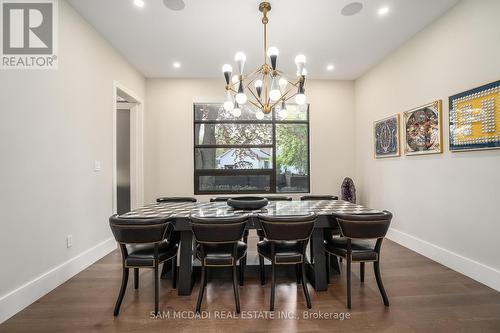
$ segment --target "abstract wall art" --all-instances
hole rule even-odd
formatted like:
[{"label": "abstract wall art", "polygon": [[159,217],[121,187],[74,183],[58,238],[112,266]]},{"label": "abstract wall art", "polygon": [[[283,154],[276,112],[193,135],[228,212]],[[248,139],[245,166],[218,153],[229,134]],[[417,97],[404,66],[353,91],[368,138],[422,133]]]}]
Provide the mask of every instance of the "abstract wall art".
[{"label": "abstract wall art", "polygon": [[403,113],[403,117],[404,123],[403,127],[404,137],[404,151],[406,155],[416,155],[438,153],[442,153],[442,100],[436,101],[408,111]]},{"label": "abstract wall art", "polygon": [[459,151],[476,150],[500,148],[500,80],[492,83],[449,97],[449,131],[450,135],[449,146],[451,151]]},{"label": "abstract wall art", "polygon": [[395,157],[400,156],[399,130],[400,126],[399,123],[400,121],[399,114],[394,115],[374,122],[374,144],[375,158]]}]

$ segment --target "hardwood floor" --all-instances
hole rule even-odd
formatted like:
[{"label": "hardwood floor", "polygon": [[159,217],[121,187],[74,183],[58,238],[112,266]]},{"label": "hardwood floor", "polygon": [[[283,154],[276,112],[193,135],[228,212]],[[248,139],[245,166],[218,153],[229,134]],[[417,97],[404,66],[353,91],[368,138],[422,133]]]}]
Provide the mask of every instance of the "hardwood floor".
[{"label": "hardwood floor", "polygon": [[[215,271],[211,276],[201,310],[210,312],[212,319],[150,319],[150,313],[153,309],[153,282],[151,270],[141,270],[139,291],[134,290],[131,277],[119,317],[114,318],[112,314],[121,279],[120,253],[116,251],[94,264],[1,325],[0,332],[177,332],[315,332],[336,330],[346,332],[500,332],[500,293],[396,244],[386,240],[382,252],[382,276],[391,304],[388,308],[383,305],[373,273],[372,265],[367,265],[364,285],[359,282],[359,265],[354,266],[353,281],[353,307],[350,313],[346,310],[345,281],[344,274],[332,276],[328,291],[317,293],[309,285],[313,306],[309,313],[349,313],[351,319],[340,320],[328,319],[304,319],[302,313],[307,310],[303,293],[292,274],[277,278],[276,311],[289,311],[297,315],[299,319],[213,319],[217,312],[232,313],[234,304],[231,280],[225,277],[217,279]],[[269,305],[270,283],[263,287],[259,283],[258,274],[246,275],[245,287],[240,287],[240,296],[242,311],[254,311],[267,310]],[[198,288],[197,282],[190,297],[181,297],[171,288],[171,280],[161,280],[160,310],[173,315],[173,311],[194,311]]]}]

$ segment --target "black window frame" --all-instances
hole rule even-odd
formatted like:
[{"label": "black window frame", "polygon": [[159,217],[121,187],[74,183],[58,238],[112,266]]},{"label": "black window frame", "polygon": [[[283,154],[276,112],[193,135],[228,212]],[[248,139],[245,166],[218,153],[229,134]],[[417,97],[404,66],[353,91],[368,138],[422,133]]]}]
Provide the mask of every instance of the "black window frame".
[{"label": "black window frame", "polygon": [[[255,120],[196,120],[196,105],[218,105],[222,106],[222,103],[200,103],[193,103],[193,158],[194,180],[194,195],[216,195],[239,194],[285,194],[310,193],[311,180],[310,169],[310,105],[307,103],[306,120],[283,120],[277,119],[275,109],[271,113],[271,119]],[[277,191],[277,185],[276,140],[276,127],[281,124],[293,124],[306,125],[307,131],[307,189],[304,191],[293,191],[291,192]],[[196,169],[196,148],[272,148],[272,168],[268,169]],[[196,143],[196,124],[272,124],[272,144],[258,144],[248,145],[226,144],[219,145],[217,144],[205,145]],[[236,176],[243,175],[255,175],[270,176],[270,191],[253,190],[245,191],[238,190],[230,191],[200,191],[199,185],[199,176],[216,176],[218,175]]]}]

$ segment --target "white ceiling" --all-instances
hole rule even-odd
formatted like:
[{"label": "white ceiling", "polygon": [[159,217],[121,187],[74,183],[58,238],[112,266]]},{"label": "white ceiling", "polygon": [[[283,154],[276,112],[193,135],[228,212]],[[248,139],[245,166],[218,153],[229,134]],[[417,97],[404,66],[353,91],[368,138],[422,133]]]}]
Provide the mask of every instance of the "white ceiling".
[{"label": "white ceiling", "polygon": [[[263,57],[261,14],[258,10],[259,0],[185,0],[186,6],[183,11],[173,11],[166,8],[161,0],[145,0],[145,8],[137,8],[131,0],[69,0],[75,9],[82,15],[134,66],[147,77],[222,77],[221,67],[225,62],[233,63],[234,54],[238,51],[245,52],[248,60],[246,70],[252,70],[262,63]],[[356,79],[405,41],[456,4],[458,0],[271,0],[272,7],[268,28],[269,46],[278,46],[280,53],[277,66],[291,74],[295,73],[294,56],[300,52],[307,56],[308,77],[318,79]],[[363,2],[364,9],[355,16],[347,17],[340,14],[341,8],[353,1]],[[390,6],[389,15],[378,17],[377,10],[383,6]],[[326,71],[326,66],[332,62],[336,67],[332,72]],[[181,68],[176,69],[171,65],[175,61],[181,62]]]}]

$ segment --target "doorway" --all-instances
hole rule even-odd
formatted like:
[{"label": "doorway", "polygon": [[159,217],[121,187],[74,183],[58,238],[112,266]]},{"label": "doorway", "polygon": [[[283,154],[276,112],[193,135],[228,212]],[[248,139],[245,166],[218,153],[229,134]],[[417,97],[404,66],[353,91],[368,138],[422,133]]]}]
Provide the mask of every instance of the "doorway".
[{"label": "doorway", "polygon": [[143,188],[142,183],[143,179],[142,168],[142,102],[130,92],[115,82],[114,88],[113,131],[113,213],[123,214],[143,205]]}]

